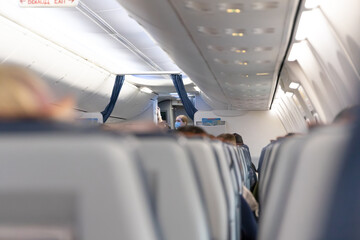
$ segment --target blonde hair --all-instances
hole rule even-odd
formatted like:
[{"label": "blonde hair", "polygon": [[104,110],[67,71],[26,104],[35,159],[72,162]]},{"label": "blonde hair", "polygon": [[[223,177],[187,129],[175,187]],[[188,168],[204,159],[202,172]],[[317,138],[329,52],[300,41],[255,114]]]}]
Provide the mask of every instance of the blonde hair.
[{"label": "blonde hair", "polygon": [[25,68],[16,65],[6,64],[0,64],[0,119],[27,119],[52,118],[59,113],[58,109],[54,112],[54,107],[51,103],[53,97],[52,93],[45,83],[33,72]]},{"label": "blonde hair", "polygon": [[188,123],[188,117],[187,117],[184,115],[179,115],[175,118],[180,118],[182,122],[186,123],[187,126]]}]

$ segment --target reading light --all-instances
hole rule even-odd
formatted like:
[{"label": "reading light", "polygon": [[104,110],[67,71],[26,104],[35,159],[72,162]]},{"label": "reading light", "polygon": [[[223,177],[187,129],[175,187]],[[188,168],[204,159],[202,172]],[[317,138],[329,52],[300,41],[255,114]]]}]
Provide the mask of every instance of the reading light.
[{"label": "reading light", "polygon": [[246,48],[242,48],[232,47],[230,50],[237,53],[246,53],[247,51],[247,49]]},{"label": "reading light", "polygon": [[142,87],[141,89],[140,87],[140,91],[146,93],[152,93],[153,92],[150,88],[146,87]]},{"label": "reading light", "polygon": [[289,86],[289,88],[293,89],[297,89],[300,85],[299,83],[291,82]]},{"label": "reading light", "polygon": [[257,76],[265,76],[269,75],[269,73],[256,73]]},{"label": "reading light", "polygon": [[244,66],[248,65],[248,62],[244,61],[246,62],[243,62],[238,60],[236,61],[235,62],[235,63],[241,65],[246,65]]},{"label": "reading light", "polygon": [[229,13],[239,13],[242,11],[239,9],[227,9],[226,12]]},{"label": "reading light", "polygon": [[241,37],[245,34],[241,33],[232,33],[232,36],[239,36]]},{"label": "reading light", "polygon": [[200,92],[200,88],[196,86],[194,86],[194,89],[199,92]]}]

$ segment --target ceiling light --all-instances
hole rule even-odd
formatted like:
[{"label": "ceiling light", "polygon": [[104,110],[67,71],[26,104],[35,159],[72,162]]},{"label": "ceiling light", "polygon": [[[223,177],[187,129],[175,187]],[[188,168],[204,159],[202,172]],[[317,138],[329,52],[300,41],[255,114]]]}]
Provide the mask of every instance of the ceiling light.
[{"label": "ceiling light", "polygon": [[269,75],[269,73],[256,73],[257,76],[265,76]]},{"label": "ceiling light", "polygon": [[140,87],[140,91],[146,93],[152,93],[153,92],[150,88],[146,87],[142,87],[141,89]]},{"label": "ceiling light", "polygon": [[196,86],[195,85],[194,89],[199,92],[200,92],[200,88]]},{"label": "ceiling light", "polygon": [[241,11],[241,9],[226,9],[226,12],[229,13],[240,13]]},{"label": "ceiling light", "polygon": [[291,82],[289,86],[289,88],[293,89],[297,89],[300,85],[299,83]]},{"label": "ceiling light", "polygon": [[305,7],[305,8],[310,9],[312,9],[318,7],[320,4],[321,0],[306,0]]},{"label": "ceiling light", "polygon": [[241,61],[238,60],[234,62],[237,64],[242,65],[248,65],[248,62],[244,61],[245,62]]},{"label": "ceiling light", "polygon": [[227,28],[226,30],[225,28],[225,33],[229,35],[242,37],[243,35],[244,37],[245,30],[243,29],[237,29]]},{"label": "ceiling light", "polygon": [[245,34],[241,33],[232,33],[232,36],[239,36],[241,37]]},{"label": "ceiling light", "polygon": [[245,53],[248,51],[245,49],[232,48],[231,51],[238,53]]},{"label": "ceiling light", "polygon": [[240,13],[243,8],[243,4],[239,3],[220,3],[219,2],[218,7],[220,11],[224,11],[228,13]]}]

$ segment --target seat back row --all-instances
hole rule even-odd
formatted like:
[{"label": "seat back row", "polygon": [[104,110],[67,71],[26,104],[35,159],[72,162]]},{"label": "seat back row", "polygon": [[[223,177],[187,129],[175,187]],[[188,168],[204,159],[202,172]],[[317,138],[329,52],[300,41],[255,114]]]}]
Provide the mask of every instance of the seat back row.
[{"label": "seat back row", "polygon": [[239,162],[234,148],[217,141],[178,138],[173,136],[116,136],[99,133],[88,134],[60,133],[43,133],[7,133],[0,136],[0,226],[0,238],[2,233],[1,226],[6,226],[8,232],[40,227],[39,234],[46,229],[59,229],[69,234],[69,239],[137,239],[200,239],[234,240],[240,238],[240,196],[244,177],[241,177]]},{"label": "seat back row", "polygon": [[[331,230],[327,225],[334,208],[343,207],[334,205],[334,198],[338,190],[336,182],[344,177],[342,170],[345,163],[344,157],[347,151],[355,151],[348,148],[354,126],[333,125],[317,129],[305,136],[296,136],[276,143],[269,147],[261,168],[259,192],[260,203],[262,210],[260,220],[259,239],[273,240],[278,239],[301,239],[305,240],[316,239],[328,239],[323,237]],[[348,238],[342,229],[337,229],[338,236],[343,236],[336,239],[356,239],[354,235]],[[340,226],[347,218],[337,220]],[[351,199],[352,195],[342,196]]]}]

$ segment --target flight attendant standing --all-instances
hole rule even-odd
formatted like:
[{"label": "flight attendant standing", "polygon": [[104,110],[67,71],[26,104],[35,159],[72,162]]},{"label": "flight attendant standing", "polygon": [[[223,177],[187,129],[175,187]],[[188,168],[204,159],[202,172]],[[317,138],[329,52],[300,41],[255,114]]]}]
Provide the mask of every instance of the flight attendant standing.
[{"label": "flight attendant standing", "polygon": [[175,124],[175,129],[178,129],[179,127],[183,127],[188,125],[188,118],[184,115],[180,115],[176,117]]}]

